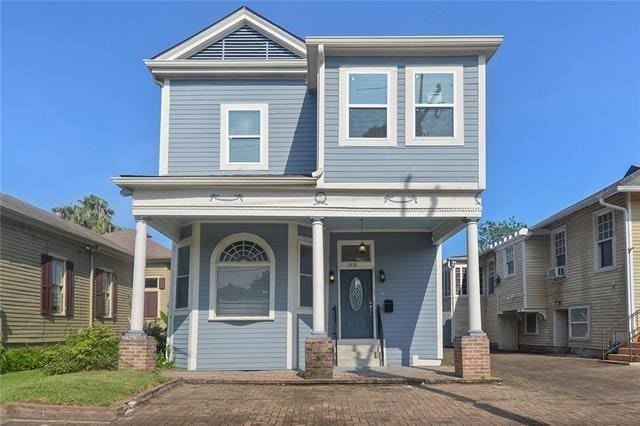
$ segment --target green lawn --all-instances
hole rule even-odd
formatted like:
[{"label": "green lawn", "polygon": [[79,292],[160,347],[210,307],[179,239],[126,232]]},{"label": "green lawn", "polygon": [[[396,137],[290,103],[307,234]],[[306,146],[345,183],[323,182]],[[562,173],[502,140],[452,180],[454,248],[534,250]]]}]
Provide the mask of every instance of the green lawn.
[{"label": "green lawn", "polygon": [[47,404],[108,406],[119,400],[135,394],[147,388],[168,380],[157,374],[128,370],[106,371],[92,371],[50,376],[46,376],[39,370],[33,370],[0,375],[0,404],[11,402],[43,403]]}]

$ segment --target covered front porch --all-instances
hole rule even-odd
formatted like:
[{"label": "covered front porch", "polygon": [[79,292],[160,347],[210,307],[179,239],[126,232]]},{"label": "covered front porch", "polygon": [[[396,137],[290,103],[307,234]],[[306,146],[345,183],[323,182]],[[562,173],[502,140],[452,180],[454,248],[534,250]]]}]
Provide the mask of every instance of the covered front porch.
[{"label": "covered front porch", "polygon": [[[147,226],[151,225],[173,240],[173,275],[169,333],[177,367],[193,370],[268,370],[289,369],[310,370],[309,362],[323,358],[324,366],[354,368],[376,368],[386,366],[437,366],[442,358],[441,243],[466,226],[469,240],[470,271],[474,258],[477,272],[477,220],[481,210],[475,197],[456,194],[390,194],[380,190],[357,194],[346,191],[301,193],[301,189],[215,193],[207,190],[169,191],[157,187],[133,189],[133,211],[137,221],[136,258],[144,253]],[[470,304],[477,303],[477,309],[470,309],[470,331],[481,334],[478,274],[469,272]],[[134,273],[134,309],[137,305],[138,276]],[[330,342],[317,353],[309,350],[320,342]]]}]

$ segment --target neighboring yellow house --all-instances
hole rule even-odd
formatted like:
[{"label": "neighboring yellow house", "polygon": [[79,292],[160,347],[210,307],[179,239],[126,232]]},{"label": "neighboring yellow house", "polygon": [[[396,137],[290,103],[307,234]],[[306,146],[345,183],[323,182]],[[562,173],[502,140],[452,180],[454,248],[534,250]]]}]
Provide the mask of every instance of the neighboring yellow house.
[{"label": "neighboring yellow house", "polygon": [[[145,295],[144,312],[145,320],[154,320],[160,318],[160,312],[168,313],[170,296],[171,270],[171,251],[167,248],[150,239],[147,241],[146,252],[147,263],[145,275]],[[135,243],[135,230],[131,229],[127,229],[103,235],[107,238],[133,252]]]},{"label": "neighboring yellow house", "polygon": [[63,340],[69,331],[86,328],[92,324],[99,323],[111,328],[117,333],[128,331],[131,303],[133,259],[131,251],[92,231],[6,194],[0,194],[0,297],[2,344],[9,346],[57,342]]},{"label": "neighboring yellow house", "polygon": [[[503,350],[511,350],[564,353],[569,352],[587,356],[600,356],[610,348],[613,342],[627,343],[631,331],[633,341],[640,333],[640,252],[633,247],[640,247],[640,167],[632,166],[623,178],[528,229],[524,228],[494,244],[480,256],[480,277],[485,287],[482,298],[483,327],[489,336],[493,346]],[[450,332],[455,336],[467,330],[466,298],[458,297],[450,307],[453,326]],[[630,360],[623,348],[618,355],[609,355],[610,359]],[[640,357],[635,357],[632,361],[640,361]]]}]

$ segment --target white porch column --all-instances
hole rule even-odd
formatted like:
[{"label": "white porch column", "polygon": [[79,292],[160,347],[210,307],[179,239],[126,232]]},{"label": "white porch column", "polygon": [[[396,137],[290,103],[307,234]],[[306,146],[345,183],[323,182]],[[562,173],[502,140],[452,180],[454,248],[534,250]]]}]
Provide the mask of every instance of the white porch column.
[{"label": "white porch column", "polygon": [[313,265],[312,269],[313,279],[313,334],[317,336],[326,336],[325,323],[325,314],[324,310],[325,306],[324,277],[324,224],[322,218],[312,218],[312,245]]},{"label": "white porch column", "polygon": [[478,238],[478,218],[471,218],[466,221],[467,245],[467,272],[468,294],[468,319],[469,327],[468,331],[471,336],[484,336],[485,334],[482,329],[481,316],[480,281],[479,280],[479,261]]},{"label": "white porch column", "polygon": [[147,229],[147,218],[136,217],[136,232],[134,252],[133,287],[132,293],[130,334],[143,334],[144,318],[145,275],[146,263]]}]

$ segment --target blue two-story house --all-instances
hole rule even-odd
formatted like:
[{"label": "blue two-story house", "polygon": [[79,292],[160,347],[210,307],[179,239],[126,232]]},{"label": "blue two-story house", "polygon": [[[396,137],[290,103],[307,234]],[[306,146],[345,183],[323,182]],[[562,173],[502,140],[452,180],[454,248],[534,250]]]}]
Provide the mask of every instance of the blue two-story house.
[{"label": "blue two-story house", "polygon": [[[486,64],[503,41],[500,36],[307,37],[303,40],[247,8],[242,8],[145,62],[161,91],[160,152],[158,176],[123,175],[112,180],[131,197],[137,231],[136,258],[144,258],[147,224],[173,240],[173,278],[169,333],[176,366],[193,370],[309,369],[304,360],[331,350],[331,363],[341,367],[415,366],[438,365],[442,358],[441,245],[459,230],[467,227],[469,265],[477,261],[477,222],[482,213],[482,192],[485,188],[485,96]],[[134,278],[131,332],[139,332],[139,291],[145,285]],[[482,333],[479,322],[470,322],[470,332]],[[469,292],[480,285],[470,273]]]}]

